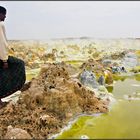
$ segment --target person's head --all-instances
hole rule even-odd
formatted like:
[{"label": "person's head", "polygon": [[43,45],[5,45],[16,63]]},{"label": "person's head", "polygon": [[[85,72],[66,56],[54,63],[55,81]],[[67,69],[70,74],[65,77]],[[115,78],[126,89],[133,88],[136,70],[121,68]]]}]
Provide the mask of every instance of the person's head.
[{"label": "person's head", "polygon": [[1,5],[0,8],[0,21],[4,21],[6,17],[6,8],[2,7]]}]

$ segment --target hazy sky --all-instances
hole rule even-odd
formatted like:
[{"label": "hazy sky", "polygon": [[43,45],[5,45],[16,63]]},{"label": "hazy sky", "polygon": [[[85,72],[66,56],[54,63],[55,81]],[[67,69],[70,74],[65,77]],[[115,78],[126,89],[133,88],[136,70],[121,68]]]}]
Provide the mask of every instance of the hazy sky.
[{"label": "hazy sky", "polygon": [[78,37],[85,36],[97,38],[118,38],[123,37],[121,38],[132,37],[140,37],[140,1],[0,1],[0,5],[6,7],[8,11],[6,20],[5,21],[6,30],[8,39],[48,39],[55,38],[74,37]]}]

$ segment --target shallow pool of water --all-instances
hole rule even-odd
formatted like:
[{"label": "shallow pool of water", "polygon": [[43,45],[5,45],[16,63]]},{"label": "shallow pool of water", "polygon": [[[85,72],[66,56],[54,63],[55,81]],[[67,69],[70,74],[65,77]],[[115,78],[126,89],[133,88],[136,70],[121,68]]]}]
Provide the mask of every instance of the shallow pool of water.
[{"label": "shallow pool of water", "polygon": [[112,92],[115,98],[120,99],[121,99],[125,96],[123,95],[130,95],[134,93],[135,92],[136,92],[140,93],[140,78],[139,80],[140,75],[136,75],[128,77],[127,77],[122,80],[122,77],[121,80],[115,81],[115,82],[112,88]]},{"label": "shallow pool of water", "polygon": [[112,108],[111,111],[106,114],[103,114],[97,117],[88,116],[80,117],[77,122],[72,125],[71,129],[67,130],[68,131],[62,132],[64,133],[56,138],[58,139],[80,139],[82,135],[86,135],[87,136],[91,139],[107,138],[110,139],[118,138],[125,139],[136,139],[140,138],[140,110],[139,112],[140,104],[140,100],[133,100],[129,101],[124,99],[124,95],[130,95],[135,92],[136,92],[140,93],[140,82],[139,77],[140,75],[136,75],[138,76],[133,76],[122,79],[115,82],[113,87],[108,87],[108,90],[112,91],[112,93],[117,100],[117,101]]},{"label": "shallow pool of water", "polygon": [[140,122],[139,124],[140,118],[140,110],[139,112],[140,101],[127,101],[121,100],[123,101],[118,101],[118,102],[109,113],[96,117],[82,117],[74,124],[70,130],[66,131],[60,136],[57,138],[66,139],[66,138],[73,139],[78,139],[83,135],[87,135],[88,137],[93,139],[94,137],[95,139],[102,138],[136,138],[140,138],[140,132],[139,134],[140,128]]}]

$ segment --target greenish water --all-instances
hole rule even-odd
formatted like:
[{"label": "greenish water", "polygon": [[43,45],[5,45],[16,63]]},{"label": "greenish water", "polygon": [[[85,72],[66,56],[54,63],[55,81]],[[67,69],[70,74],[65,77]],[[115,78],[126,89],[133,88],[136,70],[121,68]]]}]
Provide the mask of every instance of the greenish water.
[{"label": "greenish water", "polygon": [[124,77],[120,77],[120,81],[118,78],[117,82],[116,80],[113,86],[112,87],[108,87],[108,91],[113,93],[114,97],[118,99],[122,99],[124,95],[130,95],[135,92],[136,92],[140,93],[140,74],[138,75],[137,75],[126,77],[122,78]]},{"label": "greenish water", "polygon": [[76,123],[74,123],[70,129],[66,131],[61,135],[56,138],[57,139],[80,139],[81,136],[84,135],[88,136],[91,139],[112,139],[116,138],[125,139],[139,139],[140,137],[140,100],[133,100],[129,101],[124,99],[124,95],[129,95],[135,92],[136,92],[140,93],[140,75],[136,75],[134,76],[127,77],[125,78],[121,78],[116,81],[113,87],[108,87],[108,90],[111,91],[114,96],[117,100],[117,101],[112,108],[111,111],[106,114],[103,114],[97,117],[92,116],[88,116],[80,117]]},{"label": "greenish water", "polygon": [[101,138],[140,138],[140,123],[139,125],[140,117],[140,110],[139,112],[140,101],[119,101],[113,108],[109,113],[96,117],[82,117],[73,125],[71,129],[65,132],[60,136],[57,138],[66,139],[79,139],[82,135],[86,135],[90,138],[96,138],[94,139]]}]

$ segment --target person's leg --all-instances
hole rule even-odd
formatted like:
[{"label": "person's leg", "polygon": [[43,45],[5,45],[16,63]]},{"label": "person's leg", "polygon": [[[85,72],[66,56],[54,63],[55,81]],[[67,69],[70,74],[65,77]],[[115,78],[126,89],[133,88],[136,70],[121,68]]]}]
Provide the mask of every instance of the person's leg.
[{"label": "person's leg", "polygon": [[9,56],[8,61],[9,68],[5,70],[1,69],[0,74],[1,72],[0,77],[0,98],[3,98],[8,96],[21,89],[24,84],[26,80],[25,67],[24,61],[21,60],[15,57]]},{"label": "person's leg", "polygon": [[1,102],[3,101],[1,99],[6,97],[21,89],[23,86],[26,80],[25,67],[24,61],[22,61],[22,60],[15,57],[9,56],[8,61],[9,68],[4,70],[2,69],[0,69],[0,74],[1,72],[0,77],[0,105],[2,108],[4,104],[5,106],[5,102]]}]

